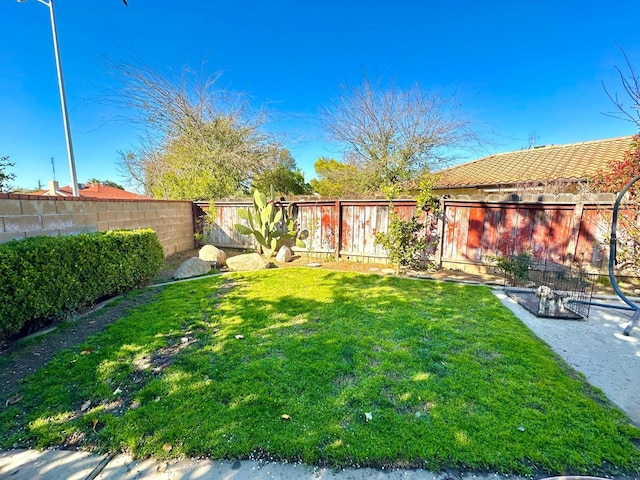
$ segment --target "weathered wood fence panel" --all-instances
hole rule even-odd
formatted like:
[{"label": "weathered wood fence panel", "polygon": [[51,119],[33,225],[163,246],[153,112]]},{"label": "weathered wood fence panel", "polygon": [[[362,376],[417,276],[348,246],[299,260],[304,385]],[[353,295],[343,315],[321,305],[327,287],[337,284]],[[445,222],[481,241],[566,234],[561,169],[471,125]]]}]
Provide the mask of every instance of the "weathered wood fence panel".
[{"label": "weathered wood fence panel", "polygon": [[450,268],[461,268],[472,265],[481,266],[490,256],[507,256],[522,252],[530,252],[536,260],[566,264],[576,260],[595,269],[602,269],[607,260],[607,248],[603,245],[610,221],[607,211],[612,207],[607,204],[592,204],[497,202],[447,200],[443,202],[440,265]]},{"label": "weathered wood fence panel", "polygon": [[[301,230],[306,230],[309,236],[305,241],[307,247],[303,249],[293,247],[295,252],[326,256],[341,257],[348,260],[371,262],[387,262],[388,254],[383,248],[375,244],[375,236],[377,232],[386,232],[389,224],[389,201],[382,199],[345,201],[338,200],[300,201],[294,202],[293,214]],[[232,226],[237,223],[247,224],[237,213],[240,208],[252,208],[252,202],[248,199],[235,201],[220,201],[215,203],[215,223],[212,227],[203,229],[203,233],[207,241],[223,248],[255,248],[255,244],[251,237],[239,235]],[[401,218],[409,219],[415,211],[415,202],[407,199],[396,203],[396,210]],[[209,209],[209,204],[196,201],[196,205],[203,213]],[[282,208],[287,208],[288,201],[277,204]]]},{"label": "weathered wood fence panel", "polygon": [[307,248],[302,250],[318,254],[319,253],[327,255],[335,255],[338,242],[338,226],[339,222],[338,217],[339,213],[336,208],[335,202],[317,202],[313,203],[305,203],[297,204],[294,214],[297,220],[301,230],[306,230],[309,236],[305,241]]},{"label": "weathered wood fence panel", "polygon": [[[245,224],[246,222],[239,217],[238,212],[241,208],[247,208],[252,205],[251,201],[240,201],[238,202],[228,202],[216,207],[214,214],[215,216],[215,222],[211,225],[203,225],[203,233],[207,241],[215,245],[223,246],[229,248],[255,248],[256,244],[252,237],[244,235],[240,235],[233,227],[234,224],[239,223]],[[209,204],[200,204],[196,202],[197,205],[204,210],[208,210]]]},{"label": "weathered wood fence panel", "polygon": [[[610,227],[610,203],[553,202],[481,201],[442,199],[439,223],[436,230],[424,233],[431,240],[436,239],[438,243],[434,251],[425,252],[424,260],[435,260],[437,265],[446,268],[473,269],[485,265],[488,256],[507,255],[529,251],[537,261],[549,261],[566,264],[576,260],[595,269],[606,269],[607,251],[605,239]],[[299,252],[365,262],[388,262],[388,253],[374,242],[376,233],[388,231],[390,217],[388,201],[381,199],[363,200],[307,200],[294,202],[294,216],[302,230],[308,230],[307,249],[294,249]],[[233,228],[234,223],[245,223],[238,215],[238,209],[251,207],[251,200],[216,202],[216,223],[207,236],[209,241],[221,247],[236,248],[254,248],[254,242],[250,237],[239,235]],[[415,202],[408,200],[394,201],[395,209],[401,218],[409,219],[415,212]]]},{"label": "weathered wood fence panel", "polygon": [[579,256],[575,259],[593,265],[605,265],[608,260],[607,254],[608,250],[602,243],[605,237],[610,231],[611,211],[605,211],[592,205],[584,206],[580,226],[580,232],[577,243],[576,249]]},{"label": "weathered wood fence panel", "polygon": [[342,206],[340,255],[355,260],[361,257],[372,259],[380,258],[385,259],[388,255],[383,248],[374,244],[376,232],[387,232],[389,220],[389,208],[386,203],[369,205],[365,204],[346,204]]}]

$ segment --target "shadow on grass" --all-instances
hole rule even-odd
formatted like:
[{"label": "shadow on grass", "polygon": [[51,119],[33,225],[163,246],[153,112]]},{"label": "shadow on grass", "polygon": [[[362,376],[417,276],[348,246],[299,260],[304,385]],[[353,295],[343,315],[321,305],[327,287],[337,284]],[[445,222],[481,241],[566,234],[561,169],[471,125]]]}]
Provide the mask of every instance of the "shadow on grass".
[{"label": "shadow on grass", "polygon": [[7,409],[0,418],[2,444],[80,446],[107,451],[127,451],[142,457],[209,456],[215,458],[265,458],[334,466],[419,467],[435,470],[453,468],[521,473],[636,473],[640,456],[631,441],[640,436],[617,411],[586,396],[584,381],[568,376],[547,347],[535,337],[483,287],[304,269],[285,269],[212,278],[165,288],[157,302],[139,308],[76,351],[65,352],[24,386],[24,404]]}]

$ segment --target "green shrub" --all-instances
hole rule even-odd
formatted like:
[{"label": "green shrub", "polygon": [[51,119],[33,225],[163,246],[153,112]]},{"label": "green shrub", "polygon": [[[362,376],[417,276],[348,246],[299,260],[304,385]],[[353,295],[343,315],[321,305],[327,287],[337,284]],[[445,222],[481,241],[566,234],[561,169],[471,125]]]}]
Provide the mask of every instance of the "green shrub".
[{"label": "green shrub", "polygon": [[529,279],[530,270],[533,265],[533,256],[528,252],[519,252],[521,253],[512,254],[508,256],[496,255],[490,255],[486,257],[487,261],[491,262],[498,268],[506,274],[511,276],[514,279],[520,281]]},{"label": "green shrub", "polygon": [[399,274],[401,267],[407,267],[418,263],[421,255],[425,250],[427,246],[426,239],[418,237],[420,232],[424,230],[424,225],[420,223],[414,214],[409,221],[401,219],[397,213],[393,209],[393,204],[391,204],[390,220],[389,225],[388,232],[378,232],[375,237],[374,244],[383,246],[389,253],[389,259],[392,264],[396,266],[396,274]]},{"label": "green shrub", "polygon": [[148,229],[130,231],[114,231],[58,237],[41,236],[0,244],[0,335],[1,339],[17,332],[29,324],[53,320],[101,298],[118,294],[150,281],[157,273],[163,262],[163,250],[154,231]]}]

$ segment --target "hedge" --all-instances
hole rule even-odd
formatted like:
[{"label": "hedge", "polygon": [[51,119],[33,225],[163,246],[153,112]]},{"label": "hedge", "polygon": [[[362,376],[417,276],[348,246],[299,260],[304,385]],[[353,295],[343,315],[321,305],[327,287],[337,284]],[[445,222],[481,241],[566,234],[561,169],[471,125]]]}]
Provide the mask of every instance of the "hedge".
[{"label": "hedge", "polygon": [[0,340],[32,325],[61,318],[70,312],[104,297],[113,296],[150,281],[158,272],[163,262],[163,250],[154,231],[149,228],[131,231],[124,230],[56,237],[41,236],[0,244]]}]

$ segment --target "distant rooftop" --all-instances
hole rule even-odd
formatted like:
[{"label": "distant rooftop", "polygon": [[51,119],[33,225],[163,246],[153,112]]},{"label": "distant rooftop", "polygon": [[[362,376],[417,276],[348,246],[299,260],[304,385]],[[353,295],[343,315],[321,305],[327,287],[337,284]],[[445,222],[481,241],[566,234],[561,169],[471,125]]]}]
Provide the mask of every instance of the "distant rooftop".
[{"label": "distant rooftop", "polygon": [[[117,188],[97,183],[89,183],[85,184],[79,184],[79,195],[82,197],[92,198],[113,199],[127,200],[134,199],[150,199],[148,197]],[[60,187],[57,181],[49,181],[49,189],[40,191],[34,193],[35,195],[50,196],[72,196],[72,191],[71,186],[66,186]]]},{"label": "distant rooftop", "polygon": [[624,154],[630,147],[633,135],[615,138],[571,144],[542,146],[529,149],[491,155],[474,161],[452,167],[438,172],[441,176],[435,188],[443,189],[509,185],[527,183],[557,181],[583,181],[606,169],[611,160],[623,160]]}]

